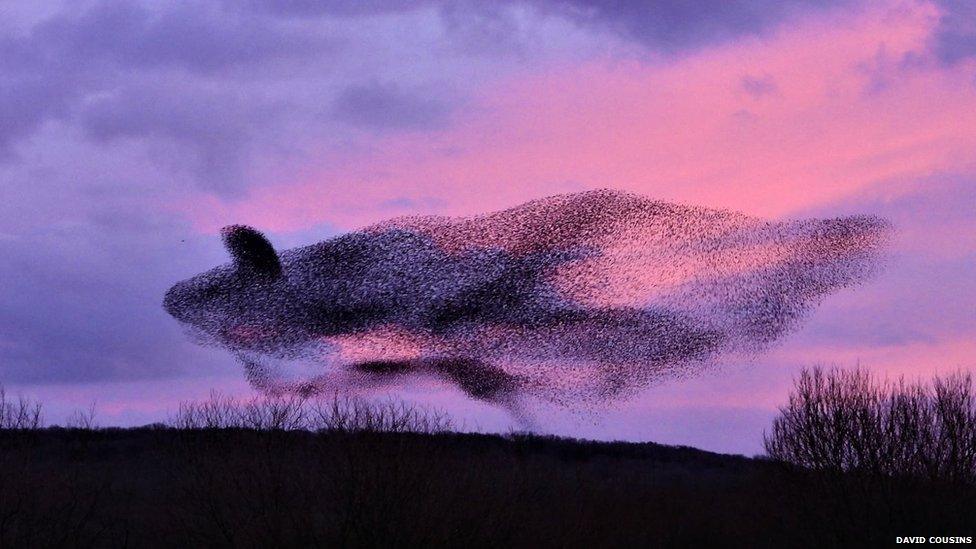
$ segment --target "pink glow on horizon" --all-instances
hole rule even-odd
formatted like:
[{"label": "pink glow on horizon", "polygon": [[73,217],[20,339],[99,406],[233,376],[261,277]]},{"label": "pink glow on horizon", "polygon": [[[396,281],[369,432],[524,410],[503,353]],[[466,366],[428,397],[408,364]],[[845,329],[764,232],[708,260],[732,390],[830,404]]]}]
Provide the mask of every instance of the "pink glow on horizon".
[{"label": "pink glow on horizon", "polygon": [[[346,230],[398,214],[425,213],[411,207],[377,208],[398,198],[442,200],[438,213],[468,215],[514,205],[531,198],[583,188],[612,187],[635,191],[651,197],[774,217],[844,199],[885,180],[923,177],[939,171],[971,169],[970,153],[976,146],[976,90],[970,84],[974,73],[970,65],[944,68],[926,60],[926,50],[938,13],[930,5],[907,3],[895,9],[871,9],[855,14],[836,12],[771,36],[710,49],[674,62],[595,61],[581,66],[555,67],[545,73],[512,75],[486,90],[450,129],[430,134],[407,133],[375,140],[368,149],[331,171],[261,189],[239,203],[226,203],[208,196],[181,206],[201,231],[210,232],[227,223],[242,222],[275,231],[296,230],[327,222]],[[743,79],[762,82],[761,92],[748,93]]]},{"label": "pink glow on horizon", "polygon": [[821,356],[830,356],[830,362],[825,365],[851,367],[858,364],[877,373],[879,377],[894,380],[903,375],[907,380],[926,379],[936,375],[946,375],[960,370],[964,371],[976,368],[976,343],[968,335],[939,337],[931,341],[921,341],[878,346],[827,345],[821,344],[814,347],[783,349],[789,352],[786,357],[795,360],[796,355]]}]

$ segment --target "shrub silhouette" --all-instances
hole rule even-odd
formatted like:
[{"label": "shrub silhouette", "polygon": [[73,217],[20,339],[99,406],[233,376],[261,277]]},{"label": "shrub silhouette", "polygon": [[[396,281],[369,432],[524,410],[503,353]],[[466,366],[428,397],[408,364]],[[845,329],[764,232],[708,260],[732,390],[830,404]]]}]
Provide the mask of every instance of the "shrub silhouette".
[{"label": "shrub silhouette", "polygon": [[95,430],[99,428],[96,418],[96,402],[92,401],[88,407],[84,409],[75,411],[66,418],[65,427],[70,429],[91,430]]},{"label": "shrub silhouette", "polygon": [[453,429],[453,421],[445,412],[439,409],[409,404],[401,400],[393,398],[377,401],[368,401],[357,397],[341,396],[336,394],[330,399],[320,399],[312,401],[309,406],[308,427],[313,430],[332,432],[346,432],[422,433],[427,434],[446,432]]},{"label": "shrub silhouette", "polygon": [[845,472],[870,477],[900,477],[933,481],[956,485],[976,483],[976,403],[971,375],[960,373],[937,378],[931,383],[879,382],[864,370],[843,371],[815,368],[801,372],[787,404],[764,437],[766,452],[774,459],[819,472]]},{"label": "shrub silhouette", "polygon": [[335,394],[331,397],[309,398],[292,394],[257,397],[240,402],[215,390],[206,401],[184,401],[169,423],[174,428],[191,430],[208,429],[249,429],[261,431],[306,431],[340,433],[374,432],[381,433],[436,433],[450,431],[454,424],[446,413],[438,409],[408,403],[398,399],[368,400],[360,397]]},{"label": "shrub silhouette", "polygon": [[16,399],[8,399],[6,392],[2,384],[0,384],[0,430],[33,430],[43,427],[42,404],[21,396]]}]

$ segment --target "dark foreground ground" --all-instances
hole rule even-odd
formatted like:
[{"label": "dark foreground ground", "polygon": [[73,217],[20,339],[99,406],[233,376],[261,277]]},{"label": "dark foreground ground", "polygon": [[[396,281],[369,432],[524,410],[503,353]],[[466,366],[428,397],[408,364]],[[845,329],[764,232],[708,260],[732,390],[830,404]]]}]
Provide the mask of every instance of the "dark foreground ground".
[{"label": "dark foreground ground", "polygon": [[653,444],[599,443],[538,437],[453,434],[337,433],[154,429],[90,431],[59,429],[0,433],[0,547],[60,546],[207,547],[375,546],[404,547],[448,546],[591,547],[669,546],[696,547],[802,547],[892,545],[897,536],[976,536],[976,500],[971,490],[916,482],[835,477],[791,472],[772,462]]}]

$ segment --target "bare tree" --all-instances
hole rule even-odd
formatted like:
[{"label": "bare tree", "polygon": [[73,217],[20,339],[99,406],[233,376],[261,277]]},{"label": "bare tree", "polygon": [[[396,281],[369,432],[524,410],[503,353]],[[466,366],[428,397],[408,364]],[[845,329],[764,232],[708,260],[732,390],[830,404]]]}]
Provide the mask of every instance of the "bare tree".
[{"label": "bare tree", "polygon": [[332,398],[315,400],[310,403],[309,428],[314,430],[334,432],[407,432],[430,433],[449,431],[454,424],[448,415],[441,410],[407,403],[399,399],[389,398],[385,400],[375,401],[366,400],[359,397],[342,396],[337,393]]},{"label": "bare tree", "polygon": [[239,415],[241,419],[241,425],[246,428],[261,430],[287,431],[305,429],[307,425],[306,399],[301,396],[289,394],[280,396],[257,397],[247,402],[240,407]]},{"label": "bare tree", "polygon": [[811,470],[834,472],[851,472],[876,476],[925,478],[933,480],[969,484],[976,483],[976,402],[971,375],[962,373],[936,378],[931,384],[899,382],[879,382],[864,370],[849,371],[815,369],[802,371],[787,404],[764,437],[766,451],[773,458]]},{"label": "bare tree", "polygon": [[66,421],[66,427],[74,429],[91,430],[98,429],[96,418],[96,402],[92,401],[86,409],[81,410],[77,410],[70,415]]},{"label": "bare tree", "polygon": [[16,399],[8,399],[4,387],[0,384],[0,430],[28,430],[37,429],[43,426],[42,408],[41,404],[19,395]]},{"label": "bare tree", "polygon": [[240,405],[231,397],[223,395],[218,391],[211,391],[209,399],[202,401],[185,401],[180,403],[177,413],[169,422],[173,427],[183,429],[221,429],[241,427],[242,423]]},{"label": "bare tree", "polygon": [[184,429],[217,429],[238,428],[279,431],[304,430],[334,432],[409,432],[432,433],[450,430],[454,424],[446,413],[438,409],[408,403],[398,399],[370,400],[359,397],[335,394],[330,398],[309,399],[296,395],[258,397],[240,402],[214,391],[208,400],[182,402],[175,416],[168,422],[174,427]]}]

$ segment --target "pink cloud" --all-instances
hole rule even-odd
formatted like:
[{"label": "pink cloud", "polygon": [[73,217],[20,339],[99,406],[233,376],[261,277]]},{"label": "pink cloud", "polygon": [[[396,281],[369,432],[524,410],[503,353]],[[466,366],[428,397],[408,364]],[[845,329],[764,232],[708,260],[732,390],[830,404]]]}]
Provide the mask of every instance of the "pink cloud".
[{"label": "pink cloud", "polygon": [[[354,228],[399,213],[414,213],[412,207],[388,207],[396,198],[438,198],[443,205],[438,213],[469,214],[503,207],[548,194],[581,188],[612,187],[636,191],[652,197],[776,217],[842,199],[880,181],[921,177],[946,170],[972,170],[971,152],[976,146],[976,89],[971,84],[975,68],[964,63],[948,68],[929,61],[927,50],[939,12],[928,4],[900,3],[851,14],[836,11],[762,39],[745,40],[674,61],[596,60],[583,65],[555,66],[544,72],[511,75],[490,86],[450,128],[435,132],[415,132],[374,139],[365,150],[347,157],[340,167],[259,188],[246,200],[232,203],[205,196],[179,206],[201,230],[212,231],[224,223],[245,222],[276,231],[298,230],[326,222],[342,228]],[[769,84],[760,95],[745,84],[758,79]]]}]

